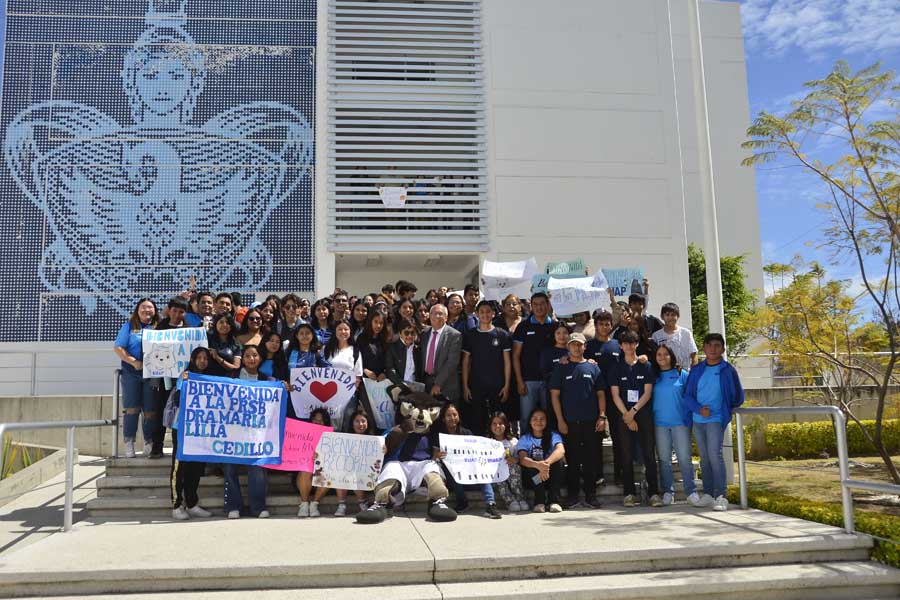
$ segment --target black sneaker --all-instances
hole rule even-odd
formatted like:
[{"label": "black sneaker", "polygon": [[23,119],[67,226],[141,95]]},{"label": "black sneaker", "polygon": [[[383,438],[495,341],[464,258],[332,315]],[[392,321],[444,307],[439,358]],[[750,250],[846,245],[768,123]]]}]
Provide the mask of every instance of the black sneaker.
[{"label": "black sneaker", "polygon": [[585,504],[592,508],[601,508],[603,504],[599,497],[593,497],[585,500]]},{"label": "black sneaker", "polygon": [[469,504],[466,498],[463,496],[457,500],[455,504],[454,509],[457,513],[461,513],[465,512],[468,508]]},{"label": "black sneaker", "polygon": [[486,506],[483,516],[484,516],[490,519],[501,519],[502,516],[497,507],[495,503],[491,503]]}]

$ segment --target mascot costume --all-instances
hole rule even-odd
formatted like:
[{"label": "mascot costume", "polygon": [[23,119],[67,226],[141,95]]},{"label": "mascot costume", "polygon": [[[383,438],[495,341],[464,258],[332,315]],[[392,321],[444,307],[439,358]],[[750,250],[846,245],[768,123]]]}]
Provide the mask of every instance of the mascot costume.
[{"label": "mascot costume", "polygon": [[385,442],[386,450],[384,466],[377,480],[374,495],[375,502],[366,510],[357,514],[357,522],[368,524],[381,523],[390,516],[393,507],[402,505],[407,494],[416,490],[423,482],[427,489],[428,505],[427,515],[433,520],[440,522],[454,521],[457,517],[456,512],[446,505],[448,491],[443,479],[440,466],[433,458],[429,432],[431,426],[437,422],[443,403],[441,399],[423,392],[415,392],[404,386],[392,386],[387,390],[397,405],[396,426],[387,432]]}]

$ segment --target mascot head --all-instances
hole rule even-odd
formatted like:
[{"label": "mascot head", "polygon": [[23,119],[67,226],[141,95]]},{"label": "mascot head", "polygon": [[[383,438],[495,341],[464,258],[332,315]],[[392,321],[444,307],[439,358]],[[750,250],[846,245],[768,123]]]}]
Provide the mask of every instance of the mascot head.
[{"label": "mascot head", "polygon": [[403,385],[388,387],[388,393],[393,399],[398,409],[396,422],[404,431],[422,434],[427,433],[431,426],[438,421],[441,409],[445,402],[444,398],[435,396],[421,391],[414,391]]}]

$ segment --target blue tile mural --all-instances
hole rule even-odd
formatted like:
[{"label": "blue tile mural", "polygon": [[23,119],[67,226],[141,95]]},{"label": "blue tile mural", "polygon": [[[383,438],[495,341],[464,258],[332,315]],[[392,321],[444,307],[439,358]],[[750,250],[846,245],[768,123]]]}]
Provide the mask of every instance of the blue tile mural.
[{"label": "blue tile mural", "polygon": [[296,291],[313,289],[314,281],[313,201],[316,0],[6,0],[0,122],[0,341],[70,341],[111,339],[140,296],[150,296],[163,302],[195,276],[201,289],[217,291]]}]

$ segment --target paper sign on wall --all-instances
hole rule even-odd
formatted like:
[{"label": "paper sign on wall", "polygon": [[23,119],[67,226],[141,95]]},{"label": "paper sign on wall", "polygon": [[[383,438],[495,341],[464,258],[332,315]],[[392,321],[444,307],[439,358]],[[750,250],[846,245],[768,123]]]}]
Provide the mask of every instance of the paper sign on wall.
[{"label": "paper sign on wall", "polygon": [[319,442],[315,456],[315,469],[313,477],[313,486],[350,490],[373,490],[382,466],[383,457],[384,439],[380,436],[334,433],[324,433]]},{"label": "paper sign on wall", "polygon": [[404,208],[407,198],[407,188],[403,187],[388,187],[387,186],[379,188],[379,194],[383,205],[387,208]]},{"label": "paper sign on wall", "polygon": [[323,433],[332,432],[333,428],[294,419],[285,419],[282,459],[280,464],[264,465],[268,469],[295,472],[307,472],[312,473],[314,469],[314,456],[317,445]]},{"label": "paper sign on wall", "polygon": [[505,481],[509,476],[509,469],[505,459],[506,452],[502,442],[484,437],[452,435],[440,433],[439,438],[440,448],[448,454],[442,460],[455,481],[464,485],[473,484],[496,483]]},{"label": "paper sign on wall", "polygon": [[191,354],[197,347],[208,347],[208,338],[206,329],[202,327],[192,328],[182,328],[162,330],[144,329],[142,333],[143,365],[143,378],[167,377],[178,378],[185,371],[189,363]]},{"label": "paper sign on wall", "polygon": [[277,464],[281,462],[282,443],[287,402],[287,393],[282,382],[248,381],[189,373],[188,379],[182,383],[180,408],[178,412],[178,459],[187,461],[233,463],[256,465]]}]

